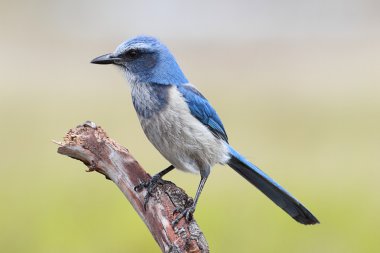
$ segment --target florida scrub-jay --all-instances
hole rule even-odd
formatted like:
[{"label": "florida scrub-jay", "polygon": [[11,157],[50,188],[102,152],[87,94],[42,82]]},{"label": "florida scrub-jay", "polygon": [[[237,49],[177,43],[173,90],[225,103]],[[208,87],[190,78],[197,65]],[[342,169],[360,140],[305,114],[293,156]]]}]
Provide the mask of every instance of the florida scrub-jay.
[{"label": "florida scrub-jay", "polygon": [[261,191],[275,203],[297,221],[303,224],[314,224],[319,222],[301,203],[261,170],[246,159],[228,144],[228,138],[221,120],[214,109],[207,100],[187,79],[167,47],[155,38],[148,36],[139,36],[123,42],[113,53],[100,56],[91,61],[96,64],[113,64],[119,67],[125,72],[127,79],[130,84],[133,104],[144,132],[149,140],[155,147],[172,165],[152,178],[151,182],[143,185],[148,187],[174,168],[189,172],[200,173],[201,179],[193,204],[181,211],[177,218],[176,223],[182,217],[191,218],[204,185],[209,175],[211,167],[218,163],[227,164]]}]

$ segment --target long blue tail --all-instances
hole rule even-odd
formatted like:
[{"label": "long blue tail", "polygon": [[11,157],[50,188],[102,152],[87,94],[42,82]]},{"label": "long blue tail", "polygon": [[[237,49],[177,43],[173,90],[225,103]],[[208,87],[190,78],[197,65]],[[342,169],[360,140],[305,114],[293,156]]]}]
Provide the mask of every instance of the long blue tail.
[{"label": "long blue tail", "polygon": [[282,187],[257,167],[251,163],[236,151],[230,146],[229,147],[231,158],[227,164],[231,167],[247,180],[255,186],[280,207],[286,212],[294,219],[299,222],[306,225],[320,223],[313,215],[310,211],[309,211],[296,199]]}]

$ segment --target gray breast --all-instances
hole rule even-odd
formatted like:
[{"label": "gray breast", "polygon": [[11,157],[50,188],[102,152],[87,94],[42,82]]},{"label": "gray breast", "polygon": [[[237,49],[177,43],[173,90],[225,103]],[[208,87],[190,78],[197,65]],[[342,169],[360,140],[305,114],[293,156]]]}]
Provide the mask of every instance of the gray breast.
[{"label": "gray breast", "polygon": [[[185,171],[207,173],[212,166],[217,163],[225,163],[229,158],[225,141],[214,136],[210,130],[192,115],[186,102],[181,93],[174,86],[168,86],[168,88],[161,88],[153,87],[161,91],[160,96],[154,96],[150,95],[148,102],[140,101],[136,101],[137,106],[143,106],[143,109],[137,109],[141,125],[146,135],[151,142],[166,159],[177,168]],[[145,97],[147,89],[144,90],[140,89],[140,94],[139,99]]]},{"label": "gray breast", "polygon": [[156,113],[160,111],[165,109],[168,104],[169,94],[170,85],[152,84],[144,84],[138,83],[140,84],[134,84],[132,88],[132,101],[139,118],[150,118]]}]

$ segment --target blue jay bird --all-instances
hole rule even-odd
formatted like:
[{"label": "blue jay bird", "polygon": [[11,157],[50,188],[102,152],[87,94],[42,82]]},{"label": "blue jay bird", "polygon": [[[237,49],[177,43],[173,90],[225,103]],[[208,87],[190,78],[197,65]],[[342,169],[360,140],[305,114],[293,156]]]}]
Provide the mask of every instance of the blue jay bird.
[{"label": "blue jay bird", "polygon": [[190,220],[194,212],[200,195],[212,168],[216,164],[227,164],[262,192],[298,222],[305,224],[315,224],[320,222],[302,204],[283,188],[257,167],[246,159],[229,145],[227,135],[221,120],[209,102],[187,79],[168,48],[154,37],[146,36],[139,36],[126,41],[119,45],[113,53],[106,54],[93,59],[90,63],[99,64],[113,64],[119,67],[125,72],[127,80],[130,84],[133,104],[144,132],[149,140],[155,147],[172,165],[154,176],[151,181],[142,184],[149,192],[162,176],[175,168],[188,172],[200,173],[201,180],[193,202],[191,206],[181,210],[174,223],[176,223],[183,217]]}]

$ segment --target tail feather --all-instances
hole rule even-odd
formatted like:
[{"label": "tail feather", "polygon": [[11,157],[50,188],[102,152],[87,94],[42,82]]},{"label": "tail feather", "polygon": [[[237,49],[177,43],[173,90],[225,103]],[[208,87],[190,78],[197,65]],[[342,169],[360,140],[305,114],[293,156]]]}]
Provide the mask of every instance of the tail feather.
[{"label": "tail feather", "polygon": [[301,223],[307,225],[320,223],[313,214],[309,211],[295,198],[282,187],[257,167],[251,163],[231,147],[229,147],[231,158],[227,164],[231,167],[247,180],[254,185],[275,203],[291,216],[292,218]]}]

